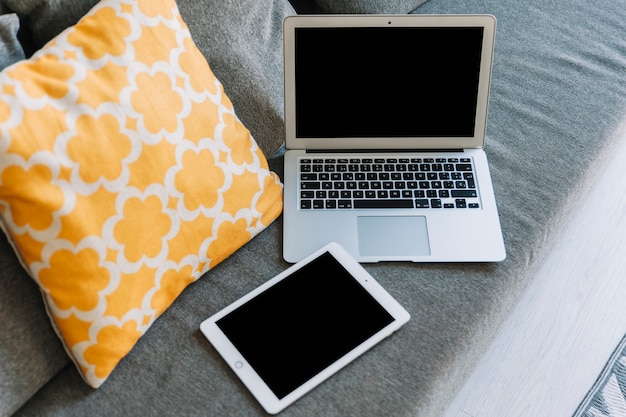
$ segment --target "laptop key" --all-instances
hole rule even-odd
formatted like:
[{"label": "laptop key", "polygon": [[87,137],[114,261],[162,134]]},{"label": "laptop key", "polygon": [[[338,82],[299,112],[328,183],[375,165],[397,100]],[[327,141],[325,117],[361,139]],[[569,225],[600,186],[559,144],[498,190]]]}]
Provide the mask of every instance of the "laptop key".
[{"label": "laptop key", "polygon": [[301,189],[313,189],[313,190],[322,188],[321,187],[321,183],[319,182],[314,182],[305,181],[301,182]]},{"label": "laptop key", "polygon": [[465,189],[463,190],[452,190],[451,193],[451,197],[456,198],[468,198],[477,197],[477,193],[476,190]]},{"label": "laptop key", "polygon": [[476,186],[473,173],[464,173],[464,178],[467,182],[467,184],[468,188],[476,188]]},{"label": "laptop key", "polygon": [[428,199],[417,199],[416,198],[415,203],[416,208],[428,208],[430,207]]},{"label": "laptop key", "polygon": [[392,208],[414,208],[413,200],[407,199],[396,199],[392,200],[354,200],[354,209],[369,209]]}]

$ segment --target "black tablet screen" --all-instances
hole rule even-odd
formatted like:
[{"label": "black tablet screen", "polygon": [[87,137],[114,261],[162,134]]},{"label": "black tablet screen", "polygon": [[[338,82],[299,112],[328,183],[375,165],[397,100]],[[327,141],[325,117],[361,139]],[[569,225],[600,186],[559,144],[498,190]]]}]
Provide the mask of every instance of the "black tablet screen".
[{"label": "black tablet screen", "polygon": [[219,327],[280,400],[301,385],[349,352],[393,321],[393,317],[371,296],[331,254],[327,252],[217,321]]}]

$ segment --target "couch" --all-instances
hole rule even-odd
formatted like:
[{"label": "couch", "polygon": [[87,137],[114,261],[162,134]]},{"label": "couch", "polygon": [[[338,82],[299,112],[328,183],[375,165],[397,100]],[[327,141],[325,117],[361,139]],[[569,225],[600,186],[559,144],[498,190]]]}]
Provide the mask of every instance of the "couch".
[{"label": "couch", "polygon": [[[221,82],[243,124],[249,129],[275,172],[281,176],[283,132],[281,46],[281,22],[285,16],[300,13],[490,13],[498,19],[486,147],[507,250],[506,261],[492,264],[429,264],[395,263],[365,264],[366,269],[412,314],[412,320],[403,328],[284,411],[282,415],[438,416],[444,413],[526,289],[531,286],[546,255],[585,196],[580,191],[589,188],[595,171],[605,163],[616,140],[614,133],[626,111],[626,0],[616,0],[599,5],[581,0],[550,2],[539,0],[516,1],[406,0],[399,1],[315,0],[176,1],[198,47]],[[260,407],[198,330],[203,320],[289,266],[282,258],[281,218],[187,288],[152,325],[99,388],[90,388],[81,378],[50,323],[38,287],[22,267],[6,237],[0,239],[0,315],[3,329],[0,333],[0,416],[167,415],[211,416],[264,415]],[[4,65],[26,58],[90,10],[97,0],[4,0],[0,2],[3,49],[0,55]],[[419,44],[406,53],[419,54]]]}]

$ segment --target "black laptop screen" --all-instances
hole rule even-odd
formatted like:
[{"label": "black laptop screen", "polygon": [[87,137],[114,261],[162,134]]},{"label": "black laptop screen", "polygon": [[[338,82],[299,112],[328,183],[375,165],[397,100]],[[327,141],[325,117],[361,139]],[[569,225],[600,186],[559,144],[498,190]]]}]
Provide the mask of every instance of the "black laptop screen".
[{"label": "black laptop screen", "polygon": [[482,27],[421,27],[357,28],[297,28],[295,34],[296,138],[376,137],[472,137],[474,133],[483,31]]}]

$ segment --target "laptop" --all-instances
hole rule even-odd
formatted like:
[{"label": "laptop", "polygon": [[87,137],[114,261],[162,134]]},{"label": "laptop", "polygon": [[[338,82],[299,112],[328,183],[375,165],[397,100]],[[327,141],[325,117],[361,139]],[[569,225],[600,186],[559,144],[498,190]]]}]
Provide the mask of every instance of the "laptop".
[{"label": "laptop", "polygon": [[495,32],[495,17],[487,15],[338,15],[307,16],[291,16],[284,20],[284,57],[286,142],[284,182],[283,257],[287,262],[297,262],[328,242],[337,242],[360,262],[399,261],[428,262],[494,262],[503,260],[506,255],[492,183],[484,147]]}]

